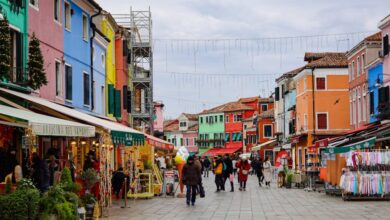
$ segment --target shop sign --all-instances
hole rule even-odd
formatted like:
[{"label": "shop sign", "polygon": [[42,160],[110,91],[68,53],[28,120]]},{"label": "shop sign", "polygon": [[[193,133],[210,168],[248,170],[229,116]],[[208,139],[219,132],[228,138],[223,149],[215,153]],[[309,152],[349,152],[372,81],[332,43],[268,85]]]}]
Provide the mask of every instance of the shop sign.
[{"label": "shop sign", "polygon": [[327,138],[320,140],[315,143],[315,144],[317,148],[322,147],[327,147],[329,143],[329,139]]},{"label": "shop sign", "polygon": [[126,146],[131,146],[139,144],[143,141],[144,137],[144,135],[142,134],[136,134],[124,132],[115,131],[111,131],[111,133],[113,144],[122,144]]},{"label": "shop sign", "polygon": [[296,137],[291,138],[291,144],[298,144],[299,142],[300,136]]},{"label": "shop sign", "polygon": [[352,144],[341,147],[328,148],[323,152],[332,154],[343,153],[355,150],[359,150],[363,149],[370,148],[375,145],[376,137],[372,137],[372,138],[362,141]]}]

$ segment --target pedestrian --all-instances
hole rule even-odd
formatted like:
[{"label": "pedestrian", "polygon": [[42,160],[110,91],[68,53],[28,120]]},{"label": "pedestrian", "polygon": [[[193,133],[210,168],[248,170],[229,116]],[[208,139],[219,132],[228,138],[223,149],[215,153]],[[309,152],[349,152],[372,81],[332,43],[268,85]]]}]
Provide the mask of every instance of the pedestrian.
[{"label": "pedestrian", "polygon": [[191,201],[192,206],[195,206],[197,188],[201,183],[201,174],[200,169],[196,166],[194,162],[194,158],[191,156],[187,159],[187,163],[184,165],[182,173],[182,181],[186,186],[187,191],[186,192],[186,203],[189,207]]},{"label": "pedestrian", "polygon": [[248,177],[249,171],[251,167],[250,163],[248,162],[248,158],[245,156],[244,156],[241,161],[237,162],[238,163],[237,166],[239,168],[238,175],[240,186],[239,190],[242,191],[242,190],[246,191],[246,184]]},{"label": "pedestrian", "polygon": [[232,158],[233,170],[233,175],[236,176],[237,170],[236,164],[237,162],[236,158],[235,158],[233,154]]},{"label": "pedestrian", "polygon": [[263,183],[264,178],[263,171],[263,162],[261,158],[259,158],[257,169],[257,174],[259,186],[261,187]]},{"label": "pedestrian", "polygon": [[54,154],[50,154],[49,159],[49,164],[48,166],[50,174],[50,186],[53,186],[55,182],[56,178],[55,177],[56,172],[60,171],[59,170],[59,167],[56,161],[55,155]]},{"label": "pedestrian", "polygon": [[202,164],[199,159],[199,156],[198,158],[195,154],[193,157],[194,161],[194,163],[196,166],[200,171],[202,174]]},{"label": "pedestrian", "polygon": [[257,158],[253,158],[253,160],[251,164],[252,170],[251,171],[251,175],[256,174],[257,176],[258,162]]},{"label": "pedestrian", "polygon": [[209,172],[211,167],[211,163],[208,157],[207,158],[207,155],[203,161],[204,173],[204,177],[208,177],[209,176]]},{"label": "pedestrian", "polygon": [[112,183],[113,189],[117,199],[119,199],[119,195],[120,191],[122,188],[124,181],[124,180],[126,176],[123,171],[123,169],[124,168],[120,167],[119,168],[113,175],[112,179]]},{"label": "pedestrian", "polygon": [[95,155],[94,151],[90,150],[88,153],[86,160],[85,159],[83,170],[86,171],[88,169],[94,168],[94,164],[96,159],[95,160]]},{"label": "pedestrian", "polygon": [[217,188],[216,192],[220,192],[221,189],[222,191],[223,174],[223,162],[220,157],[221,156],[216,156],[214,159],[214,167],[213,165],[214,171],[213,169],[215,176],[215,183]]},{"label": "pedestrian", "polygon": [[263,172],[264,178],[266,185],[266,186],[270,187],[270,185],[272,178],[272,166],[268,156],[266,156],[263,164]]},{"label": "pedestrian", "polygon": [[[233,172],[233,164],[231,159],[230,158],[229,154],[226,154],[224,157],[223,162],[224,166],[226,166],[224,170],[223,171],[223,180],[222,189],[225,190],[225,184],[227,179],[231,180],[230,179],[230,176]],[[229,192],[234,192],[234,186],[232,182],[231,183],[231,191]]]},{"label": "pedestrian", "polygon": [[43,193],[47,191],[50,185],[50,174],[47,163],[40,158],[37,153],[33,153],[32,158],[32,164],[31,169],[32,167],[31,174],[31,178],[35,186]]}]

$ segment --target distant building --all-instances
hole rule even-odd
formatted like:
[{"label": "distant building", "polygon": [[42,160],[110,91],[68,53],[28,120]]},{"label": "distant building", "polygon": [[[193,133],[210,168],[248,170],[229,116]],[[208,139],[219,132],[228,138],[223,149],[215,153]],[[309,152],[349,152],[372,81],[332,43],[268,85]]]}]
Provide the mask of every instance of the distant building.
[{"label": "distant building", "polygon": [[152,104],[154,104],[154,116],[153,125],[154,135],[158,137],[162,135],[163,135],[164,129],[164,105],[162,101],[156,101]]},{"label": "distant building", "polygon": [[194,153],[198,152],[197,140],[198,136],[198,114],[192,114],[182,113],[177,119],[166,121],[164,123],[164,136],[166,140],[174,145],[176,149],[185,146],[189,152]]},{"label": "distant building", "polygon": [[378,106],[379,114],[378,116],[380,120],[386,119],[390,119],[390,101],[389,97],[390,81],[390,52],[389,48],[390,48],[389,42],[390,24],[390,14],[383,19],[379,22],[378,26],[381,30],[382,40],[382,48],[381,57],[383,57],[383,81],[378,81],[377,86],[379,89],[378,93],[379,98],[378,102],[379,102]]}]

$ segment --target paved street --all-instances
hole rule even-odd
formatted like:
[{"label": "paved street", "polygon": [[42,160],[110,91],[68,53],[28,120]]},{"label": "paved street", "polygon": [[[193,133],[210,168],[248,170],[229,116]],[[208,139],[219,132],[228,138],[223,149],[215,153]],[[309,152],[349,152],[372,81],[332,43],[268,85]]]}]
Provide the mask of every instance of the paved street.
[{"label": "paved street", "polygon": [[117,203],[110,211],[110,219],[165,219],[169,220],[178,219],[211,219],[215,220],[220,219],[230,220],[239,219],[323,219],[390,219],[390,202],[344,202],[341,198],[329,196],[323,193],[313,192],[306,192],[301,189],[277,189],[274,184],[270,189],[258,187],[255,176],[249,178],[249,187],[246,192],[241,192],[237,190],[234,193],[228,192],[215,193],[215,187],[213,181],[213,177],[204,180],[206,191],[206,198],[198,199],[195,207],[187,207],[185,203],[185,199],[173,198],[157,198],[146,200],[129,201],[131,207],[126,209],[121,209]]}]

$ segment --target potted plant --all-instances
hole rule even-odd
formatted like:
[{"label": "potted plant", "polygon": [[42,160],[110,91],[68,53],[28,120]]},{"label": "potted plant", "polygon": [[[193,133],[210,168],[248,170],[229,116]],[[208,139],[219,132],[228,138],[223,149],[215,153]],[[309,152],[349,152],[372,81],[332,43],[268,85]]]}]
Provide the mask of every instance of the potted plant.
[{"label": "potted plant", "polygon": [[86,194],[89,194],[91,189],[99,180],[98,174],[97,173],[94,169],[90,168],[85,171],[82,171],[81,174],[81,178],[84,182],[84,185],[86,189]]},{"label": "potted plant", "polygon": [[67,192],[62,188],[60,184],[54,186],[49,189],[49,191],[44,194],[41,200],[41,207],[42,213],[39,219],[77,219],[77,215],[78,199],[77,195],[72,192]]},{"label": "potted plant", "polygon": [[81,198],[83,205],[84,203],[86,214],[86,218],[88,219],[92,219],[94,211],[94,208],[97,201],[95,197],[91,194],[86,194]]},{"label": "potted plant", "polygon": [[286,188],[292,188],[293,173],[289,172],[288,172],[286,176]]}]

